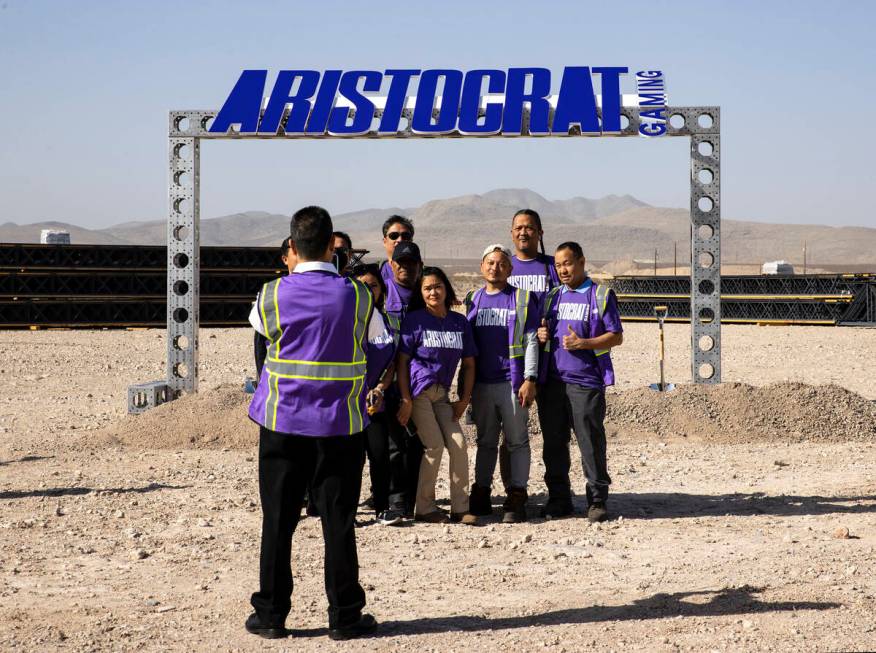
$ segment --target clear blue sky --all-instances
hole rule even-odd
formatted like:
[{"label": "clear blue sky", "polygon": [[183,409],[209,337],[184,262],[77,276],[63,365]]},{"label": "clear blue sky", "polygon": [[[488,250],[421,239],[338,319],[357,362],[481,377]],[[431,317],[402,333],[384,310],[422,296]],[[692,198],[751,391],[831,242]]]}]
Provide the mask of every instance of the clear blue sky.
[{"label": "clear blue sky", "polygon": [[[340,2],[48,2],[0,0],[0,222],[66,221],[92,228],[129,220],[163,219],[166,211],[166,117],[168,109],[218,109],[243,68],[381,69],[407,67],[503,68],[521,66],[607,65],[665,69],[672,105],[718,104],[722,109],[722,193],[724,218],[876,227],[873,118],[876,2],[553,2],[344,3]],[[688,206],[688,139],[610,139],[208,142],[202,147],[202,218],[251,209],[290,213],[306,202],[323,204],[333,212],[377,206],[413,206],[435,197],[484,192],[497,187],[528,187],[552,199],[627,192],[657,206]]]}]

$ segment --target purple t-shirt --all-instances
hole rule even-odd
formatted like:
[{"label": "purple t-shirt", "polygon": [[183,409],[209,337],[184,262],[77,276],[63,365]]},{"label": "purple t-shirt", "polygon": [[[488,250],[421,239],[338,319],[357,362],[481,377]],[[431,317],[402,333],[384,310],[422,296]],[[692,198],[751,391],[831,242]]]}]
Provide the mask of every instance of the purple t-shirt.
[{"label": "purple t-shirt", "polygon": [[[579,337],[587,338],[592,337],[590,333],[590,310],[596,310],[595,291],[591,280],[587,279],[575,292],[563,287],[554,303],[547,317],[552,337],[549,373],[552,378],[557,378],[567,383],[598,389],[604,389],[604,382],[593,350],[582,350],[568,351],[562,348],[562,337],[568,334],[569,325]],[[601,316],[606,332],[621,333],[623,330],[614,292],[608,292],[605,309]]]},{"label": "purple t-shirt", "polygon": [[400,318],[403,318],[410,301],[415,288],[407,288],[398,284],[395,279],[390,262],[384,262],[381,267],[381,274],[387,287],[387,293],[384,302],[384,310]]},{"label": "purple t-shirt", "polygon": [[515,255],[512,256],[512,274],[507,282],[513,286],[534,292],[540,298],[553,287],[560,285],[552,256],[539,254],[535,259],[521,260]]},{"label": "purple t-shirt", "polygon": [[[515,288],[507,285],[503,290],[491,295],[485,291],[476,293],[473,297],[474,303],[473,307],[476,311],[470,321],[478,354],[476,370],[476,381],[482,383],[497,383],[511,380],[509,352],[509,320],[514,315],[516,307]],[[540,317],[535,296],[531,292],[524,332],[535,331],[538,327]]]},{"label": "purple t-shirt", "polygon": [[422,309],[411,312],[407,315],[402,325],[399,350],[410,357],[410,386],[412,398],[417,396],[430,386],[436,384],[449,388],[454,378],[458,364],[462,358],[477,356],[477,349],[468,320],[458,312],[450,311],[445,318],[439,318]]}]

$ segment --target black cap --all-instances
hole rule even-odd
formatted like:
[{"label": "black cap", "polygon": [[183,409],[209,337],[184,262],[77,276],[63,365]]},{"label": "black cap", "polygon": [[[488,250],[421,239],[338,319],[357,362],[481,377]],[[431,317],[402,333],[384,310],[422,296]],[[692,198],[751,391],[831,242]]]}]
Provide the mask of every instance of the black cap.
[{"label": "black cap", "polygon": [[419,248],[413,241],[401,241],[395,248],[393,252],[392,259],[394,261],[398,261],[402,259],[411,259],[418,263],[422,263],[422,260]]}]

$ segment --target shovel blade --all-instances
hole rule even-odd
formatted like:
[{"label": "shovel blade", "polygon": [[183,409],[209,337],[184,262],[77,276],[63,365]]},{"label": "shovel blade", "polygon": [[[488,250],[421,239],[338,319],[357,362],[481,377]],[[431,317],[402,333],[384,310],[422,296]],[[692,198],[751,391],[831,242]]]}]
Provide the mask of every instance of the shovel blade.
[{"label": "shovel blade", "polygon": [[675,389],[675,384],[671,383],[666,383],[662,389],[659,383],[653,383],[648,387],[652,390],[660,392],[666,392],[671,391]]}]

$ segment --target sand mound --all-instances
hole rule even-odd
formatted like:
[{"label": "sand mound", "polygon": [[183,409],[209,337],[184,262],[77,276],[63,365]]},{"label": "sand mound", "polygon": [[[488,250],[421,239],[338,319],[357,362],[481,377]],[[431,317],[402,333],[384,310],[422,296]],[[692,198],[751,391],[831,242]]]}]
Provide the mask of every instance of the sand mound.
[{"label": "sand mound", "polygon": [[617,429],[649,432],[662,437],[681,436],[693,439],[721,442],[808,441],[833,442],[861,440],[876,441],[876,403],[836,385],[813,386],[799,383],[783,383],[760,387],[737,383],[727,383],[713,386],[684,385],[669,393],[660,393],[647,389],[630,390],[610,395],[608,400],[607,421]]},{"label": "sand mound", "polygon": [[193,395],[187,395],[139,415],[129,415],[98,433],[96,442],[106,445],[120,444],[133,447],[155,449],[223,448],[243,449],[258,446],[258,426],[247,417],[247,409],[251,396],[244,393],[241,384],[225,384],[211,389],[204,389]]},{"label": "sand mound", "polygon": [[[727,443],[783,441],[841,442],[846,441],[876,441],[876,403],[835,385],[812,386],[798,383],[784,383],[760,387],[737,383],[727,383],[715,386],[684,385],[669,393],[658,393],[645,388],[613,393],[608,398],[607,421],[610,432],[619,431],[624,436],[639,434],[664,438],[685,437],[694,440]],[[249,398],[238,384],[226,384],[186,396],[140,415],[126,417],[88,439],[100,446],[120,445],[147,449],[250,448],[258,446],[258,427],[246,417]],[[534,410],[529,419],[533,435],[539,432]]]}]

